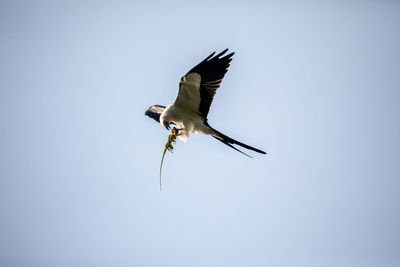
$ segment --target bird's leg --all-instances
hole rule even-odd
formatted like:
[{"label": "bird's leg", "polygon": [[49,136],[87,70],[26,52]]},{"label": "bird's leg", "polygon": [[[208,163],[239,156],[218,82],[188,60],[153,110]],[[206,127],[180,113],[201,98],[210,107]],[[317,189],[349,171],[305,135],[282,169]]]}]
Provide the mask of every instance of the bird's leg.
[{"label": "bird's leg", "polygon": [[170,133],[172,133],[176,136],[179,136],[181,129],[174,127],[173,126],[172,132]]},{"label": "bird's leg", "polygon": [[174,135],[179,136],[182,134],[183,134],[184,130],[184,128],[177,128],[175,127],[173,128],[176,132],[177,133]]}]

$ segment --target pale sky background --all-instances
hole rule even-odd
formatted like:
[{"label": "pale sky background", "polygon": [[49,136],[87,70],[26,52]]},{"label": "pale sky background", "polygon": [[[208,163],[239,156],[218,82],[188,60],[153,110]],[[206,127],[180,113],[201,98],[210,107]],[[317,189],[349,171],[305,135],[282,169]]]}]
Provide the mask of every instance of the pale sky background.
[{"label": "pale sky background", "polygon": [[[8,1],[0,0],[0,266],[325,266],[400,266],[400,1],[341,1],[334,3],[285,1],[279,3],[255,1],[188,1],[180,3],[171,1]],[[230,68],[215,98],[209,114],[209,123],[225,134],[266,151],[268,156],[251,153],[255,159],[249,159],[208,136],[192,135],[187,143],[177,142],[174,153],[166,155],[163,174],[164,190],[159,192],[158,169],[168,132],[143,114],[151,104],[169,104],[174,101],[181,76],[212,52],[226,49],[236,52]]]}]

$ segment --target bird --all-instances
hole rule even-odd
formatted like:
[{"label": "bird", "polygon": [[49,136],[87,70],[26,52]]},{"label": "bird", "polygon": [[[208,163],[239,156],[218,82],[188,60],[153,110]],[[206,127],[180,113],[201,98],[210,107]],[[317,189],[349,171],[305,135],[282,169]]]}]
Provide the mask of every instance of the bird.
[{"label": "bird", "polygon": [[187,139],[191,133],[195,133],[209,135],[228,146],[249,157],[251,156],[232,145],[236,145],[263,154],[267,154],[264,151],[238,141],[222,133],[210,126],[207,117],[216,92],[219,88],[224,77],[228,70],[234,52],[227,54],[228,48],[216,55],[215,51],[195,66],[181,78],[179,85],[179,91],[174,103],[167,106],[159,105],[152,105],[146,110],[145,114],[159,123],[169,131],[171,125],[177,126],[177,137],[186,142]]}]

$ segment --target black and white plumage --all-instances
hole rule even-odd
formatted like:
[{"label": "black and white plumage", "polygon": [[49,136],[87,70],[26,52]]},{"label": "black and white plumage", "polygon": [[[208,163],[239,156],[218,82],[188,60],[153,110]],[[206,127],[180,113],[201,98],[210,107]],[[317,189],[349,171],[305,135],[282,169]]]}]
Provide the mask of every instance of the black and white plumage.
[{"label": "black and white plumage", "polygon": [[154,105],[148,108],[145,114],[158,122],[167,129],[170,130],[170,124],[178,126],[178,137],[185,141],[192,132],[203,134],[210,135],[232,148],[248,156],[249,156],[232,145],[238,145],[250,150],[260,153],[265,154],[265,152],[235,140],[225,135],[211,127],[206,119],[212,102],[218,88],[219,88],[223,78],[227,71],[234,53],[223,55],[229,50],[227,49],[214,56],[214,52],[194,67],[185,75],[181,78],[178,95],[174,103],[168,106]]}]

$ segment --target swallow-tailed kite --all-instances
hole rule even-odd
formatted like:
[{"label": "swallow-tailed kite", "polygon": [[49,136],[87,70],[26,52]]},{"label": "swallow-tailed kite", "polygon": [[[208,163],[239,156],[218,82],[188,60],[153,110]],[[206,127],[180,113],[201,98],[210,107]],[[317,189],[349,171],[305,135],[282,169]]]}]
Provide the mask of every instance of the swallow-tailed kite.
[{"label": "swallow-tailed kite", "polygon": [[185,141],[192,132],[203,134],[210,135],[230,147],[250,157],[232,145],[238,145],[245,148],[260,153],[267,154],[263,151],[235,140],[225,135],[211,127],[208,122],[207,117],[213,99],[229,66],[232,59],[233,53],[223,56],[229,49],[226,49],[214,57],[214,52],[194,67],[185,75],[181,78],[178,95],[174,103],[166,107],[161,105],[153,105],[148,108],[145,114],[158,122],[168,130],[170,129],[170,124],[178,126],[178,137]]}]

